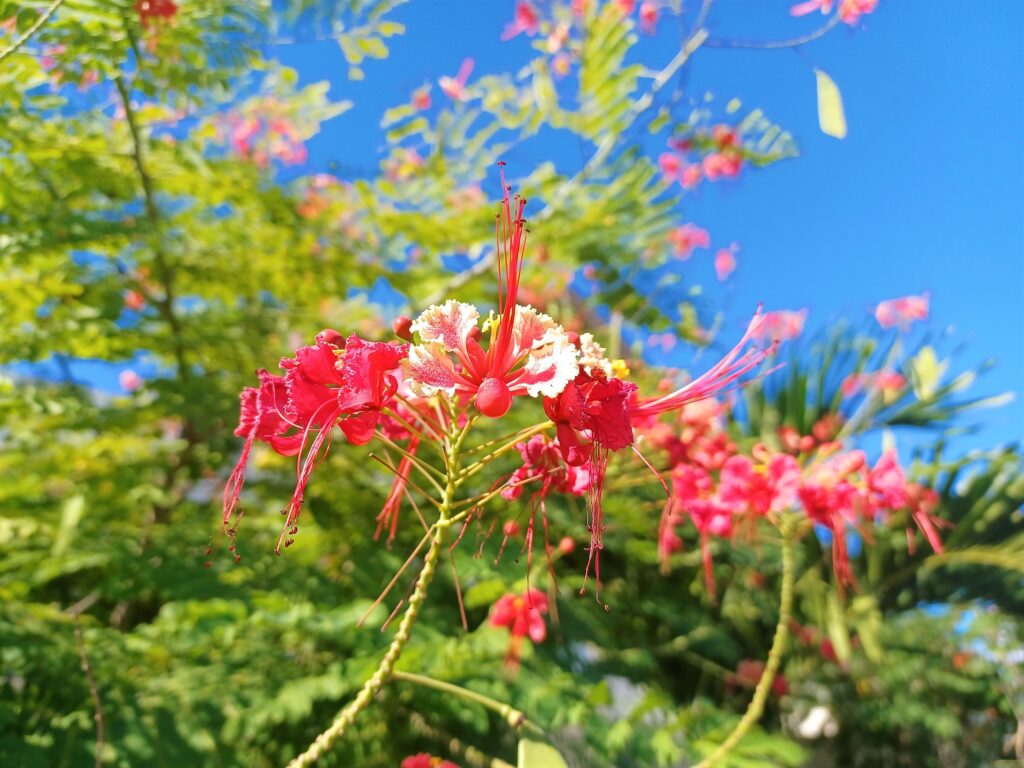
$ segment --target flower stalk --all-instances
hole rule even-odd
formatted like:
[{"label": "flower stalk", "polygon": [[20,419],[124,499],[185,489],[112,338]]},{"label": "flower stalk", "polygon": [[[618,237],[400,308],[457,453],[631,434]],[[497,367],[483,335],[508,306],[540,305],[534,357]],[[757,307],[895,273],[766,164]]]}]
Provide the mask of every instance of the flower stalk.
[{"label": "flower stalk", "polygon": [[447,541],[449,531],[452,523],[450,518],[456,491],[460,448],[470,425],[445,440],[447,472],[446,485],[442,490],[437,521],[434,525],[430,546],[425,556],[423,565],[394,638],[377,668],[355,697],[337,716],[331,725],[314,740],[307,750],[289,763],[287,768],[303,768],[314,764],[346,731],[359,715],[367,708],[374,697],[394,675],[394,667],[411,638],[412,630],[436,572],[439,559]]},{"label": "flower stalk", "polygon": [[797,519],[788,515],[782,515],[779,527],[782,538],[782,573],[779,616],[772,643],[765,666],[746,711],[729,736],[704,760],[697,764],[694,768],[711,768],[719,763],[735,748],[761,716],[774,679],[780,666],[787,641],[792,610],[795,572],[794,551],[797,529]]}]

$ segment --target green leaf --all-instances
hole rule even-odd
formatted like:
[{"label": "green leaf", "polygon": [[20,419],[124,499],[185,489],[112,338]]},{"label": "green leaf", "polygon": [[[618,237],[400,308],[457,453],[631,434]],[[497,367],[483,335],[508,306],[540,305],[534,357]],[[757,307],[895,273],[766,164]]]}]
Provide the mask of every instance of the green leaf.
[{"label": "green leaf", "polygon": [[517,768],[568,768],[568,765],[559,753],[550,745],[528,739],[520,739],[518,746]]},{"label": "green leaf", "polygon": [[819,125],[822,132],[839,139],[845,138],[847,134],[847,126],[840,91],[832,79],[823,70],[815,69],[817,85],[817,94]]},{"label": "green leaf", "polygon": [[947,367],[947,362],[939,362],[934,349],[930,346],[924,346],[910,363],[914,389],[915,394],[919,400],[930,400],[935,393],[942,376]]},{"label": "green leaf", "polygon": [[473,609],[491,605],[506,592],[505,582],[501,579],[490,579],[478,583],[467,589],[463,597],[464,603],[467,609]]}]

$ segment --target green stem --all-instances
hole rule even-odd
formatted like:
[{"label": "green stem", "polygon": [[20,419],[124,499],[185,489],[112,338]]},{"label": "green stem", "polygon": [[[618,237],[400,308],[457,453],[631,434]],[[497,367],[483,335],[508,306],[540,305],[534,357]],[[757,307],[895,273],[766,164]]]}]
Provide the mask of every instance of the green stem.
[{"label": "green stem", "polygon": [[497,713],[513,728],[527,730],[539,736],[544,737],[544,732],[539,726],[527,719],[524,713],[502,702],[457,685],[425,676],[402,671],[394,671],[392,675],[393,679],[412,683],[456,696],[475,703]]},{"label": "green stem", "polygon": [[39,17],[27,31],[8,48],[0,52],[0,62],[17,52],[22,46],[30,40],[32,36],[42,28],[57,9],[62,4],[63,0],[55,0],[51,4]]},{"label": "green stem", "polygon": [[757,685],[752,699],[740,721],[722,744],[704,760],[697,764],[696,768],[710,768],[720,762],[743,738],[761,716],[773,681],[780,666],[788,635],[788,625],[791,618],[795,569],[794,564],[795,520],[784,515],[780,523],[780,531],[782,535],[782,576],[779,617],[765,668]]},{"label": "green stem", "polygon": [[456,490],[455,476],[458,469],[459,451],[467,430],[462,430],[447,445],[447,463],[449,467],[439,509],[439,518],[434,527],[434,533],[421,570],[394,638],[377,668],[352,701],[339,713],[330,727],[318,736],[305,752],[290,762],[287,768],[302,768],[313,764],[332,747],[385,684],[394,676],[394,667],[411,637],[411,633],[436,571],[438,562],[445,545],[451,525],[450,516]]}]

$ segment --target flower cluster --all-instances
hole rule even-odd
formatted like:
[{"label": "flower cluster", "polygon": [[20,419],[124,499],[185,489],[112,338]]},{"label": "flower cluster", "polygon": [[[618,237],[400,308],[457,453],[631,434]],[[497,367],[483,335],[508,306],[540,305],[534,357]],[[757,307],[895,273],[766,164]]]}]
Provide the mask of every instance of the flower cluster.
[{"label": "flower cluster", "polygon": [[[863,451],[848,449],[835,439],[842,422],[836,414],[825,415],[814,426],[811,434],[802,436],[790,427],[780,427],[776,449],[757,443],[748,454],[740,453],[723,426],[723,407],[711,400],[683,409],[674,425],[653,422],[644,431],[645,439],[666,454],[672,488],[671,501],[663,515],[658,548],[664,559],[683,546],[676,527],[690,521],[700,536],[708,593],[715,594],[710,545],[712,538],[731,538],[740,529],[752,530],[753,521],[788,510],[799,510],[826,535],[821,538],[831,541],[833,565],[839,586],[855,584],[846,547],[847,530],[885,524],[891,514],[907,511],[936,553],[943,549],[936,528],[941,522],[932,515],[939,501],[935,492],[908,481],[893,449],[885,451],[872,467]],[[914,545],[914,534],[907,529],[909,547]]]},{"label": "flower cluster", "polygon": [[[839,0],[838,19],[851,26],[857,23],[862,15],[870,14],[876,9],[878,0]],[[831,13],[835,4],[835,0],[805,0],[794,5],[790,9],[790,15],[797,17],[807,15],[817,11],[827,15]]]},{"label": "flower cluster", "polygon": [[266,167],[272,159],[288,165],[301,165],[307,161],[307,152],[300,129],[289,115],[285,114],[281,104],[274,98],[264,98],[245,114],[230,114],[222,128],[233,151],[239,156],[252,160],[257,166]]},{"label": "flower cluster", "polygon": [[523,465],[499,480],[483,498],[520,499],[528,485],[531,514],[525,542],[531,553],[536,512],[544,518],[545,548],[549,553],[544,501],[551,492],[588,496],[590,543],[587,576],[592,566],[600,586],[599,558],[604,527],[601,500],[610,453],[634,447],[634,427],[728,388],[761,363],[770,350],[746,347],[762,323],[762,314],[756,313],[740,343],[709,371],[684,386],[653,397],[641,397],[623,361],[610,360],[591,334],[569,333],[551,317],[518,300],[528,232],[523,215],[526,201],[505,186],[502,168],[503,199],[496,221],[497,304],[484,318],[476,307],[454,299],[429,307],[413,320],[402,316],[394,322],[395,340],[374,342],[328,329],[279,363],[283,376],[259,370],[259,385],[242,391],[240,421],[235,433],[246,441],[223,494],[224,530],[234,535],[247,462],[253,446],[260,441],[282,456],[296,456],[296,485],[283,514],[285,520],[277,551],[291,544],[311,474],[327,455],[337,426],[349,443],[361,446],[376,438],[403,457],[397,466],[386,464],[395,476],[392,491],[378,518],[378,534],[387,527],[393,539],[401,500],[415,487],[412,472],[426,473],[431,483],[446,475],[417,455],[421,444],[447,445],[461,440],[478,419],[503,420],[518,399],[538,400],[546,419],[478,460],[471,471],[461,472],[447,460],[447,478],[454,488],[506,449],[518,448]]},{"label": "flower cluster", "polygon": [[723,124],[715,124],[710,131],[701,128],[689,136],[669,139],[670,151],[662,153],[657,160],[665,183],[679,183],[684,189],[691,189],[699,185],[702,180],[713,181],[738,178],[745,162],[745,157],[741,135],[736,128]]}]

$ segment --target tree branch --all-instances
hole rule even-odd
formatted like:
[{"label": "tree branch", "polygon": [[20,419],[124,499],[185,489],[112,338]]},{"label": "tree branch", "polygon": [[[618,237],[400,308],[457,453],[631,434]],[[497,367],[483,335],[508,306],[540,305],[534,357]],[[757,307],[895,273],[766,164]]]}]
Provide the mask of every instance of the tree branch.
[{"label": "tree branch", "polygon": [[51,4],[25,33],[9,47],[0,53],[0,63],[16,52],[36,33],[42,28],[63,2],[63,0],[55,0]]}]

